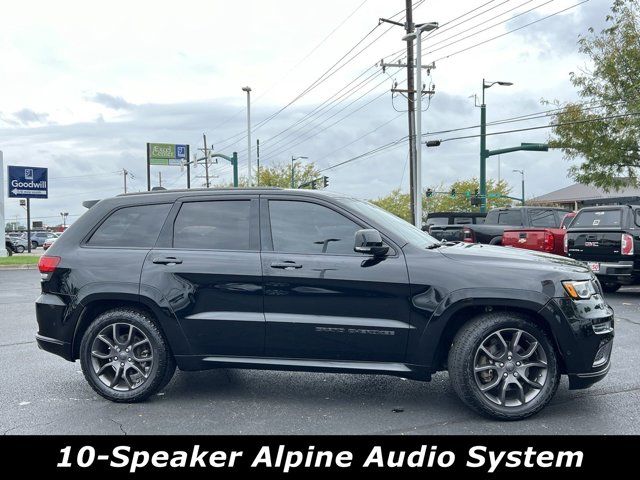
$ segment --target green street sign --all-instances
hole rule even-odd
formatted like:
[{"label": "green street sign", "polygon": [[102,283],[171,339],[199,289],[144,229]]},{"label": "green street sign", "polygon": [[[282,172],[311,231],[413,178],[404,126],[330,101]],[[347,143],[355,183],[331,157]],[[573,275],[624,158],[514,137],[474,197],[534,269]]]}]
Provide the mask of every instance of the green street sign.
[{"label": "green street sign", "polygon": [[150,165],[162,165],[166,166],[171,165],[177,166],[181,165],[186,158],[187,154],[187,146],[179,144],[149,143],[148,146],[148,159]]}]

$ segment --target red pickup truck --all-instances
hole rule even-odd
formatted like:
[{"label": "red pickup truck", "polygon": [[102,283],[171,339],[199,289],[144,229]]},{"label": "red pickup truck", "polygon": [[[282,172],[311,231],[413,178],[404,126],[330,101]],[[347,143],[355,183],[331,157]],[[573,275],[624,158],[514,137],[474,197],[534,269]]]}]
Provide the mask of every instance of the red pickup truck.
[{"label": "red pickup truck", "polygon": [[560,255],[566,255],[565,244],[566,228],[576,214],[574,212],[566,214],[562,220],[560,228],[532,228],[505,230],[502,237],[502,245],[533,250]]}]

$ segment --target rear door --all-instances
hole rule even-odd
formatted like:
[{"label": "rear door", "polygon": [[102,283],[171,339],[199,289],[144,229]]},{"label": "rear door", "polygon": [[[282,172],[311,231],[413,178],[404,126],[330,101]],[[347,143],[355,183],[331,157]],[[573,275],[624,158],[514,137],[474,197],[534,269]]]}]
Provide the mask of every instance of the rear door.
[{"label": "rear door", "polygon": [[186,198],[176,203],[156,245],[148,254],[144,264],[141,281],[142,288],[152,289],[161,296],[163,304],[175,314],[191,346],[192,352],[199,355],[224,355],[259,356],[263,354],[265,326],[262,304],[262,277],[259,248],[258,196],[229,195],[225,196]]},{"label": "rear door", "polygon": [[570,257],[580,260],[598,262],[613,262],[625,260],[621,253],[622,228],[624,224],[624,212],[622,207],[604,207],[600,209],[581,210],[574,219],[568,232],[568,253]]}]

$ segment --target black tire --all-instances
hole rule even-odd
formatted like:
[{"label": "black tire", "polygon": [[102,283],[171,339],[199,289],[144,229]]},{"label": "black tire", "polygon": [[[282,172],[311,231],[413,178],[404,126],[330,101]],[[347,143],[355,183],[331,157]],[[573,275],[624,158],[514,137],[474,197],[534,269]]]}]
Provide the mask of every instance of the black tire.
[{"label": "black tire", "polygon": [[[118,402],[130,403],[143,401],[160,390],[171,380],[176,368],[176,364],[167,342],[159,328],[147,314],[133,309],[125,308],[119,308],[102,313],[93,321],[84,334],[80,346],[80,360],[83,373],[90,386],[101,396],[111,401]],[[131,326],[148,340],[153,360],[143,383],[128,390],[119,390],[108,385],[98,376],[94,362],[98,362],[92,353],[97,336],[108,327],[112,329],[114,324],[121,329]],[[115,372],[115,366],[111,371],[107,368],[106,372]],[[131,355],[117,350],[125,356]],[[108,363],[112,360],[108,359],[103,362]],[[112,348],[108,347],[109,355]]]},{"label": "black tire", "polygon": [[614,293],[618,291],[621,287],[621,284],[615,283],[603,283],[601,284],[603,292],[608,293]]},{"label": "black tire", "polygon": [[32,241],[31,244],[32,245],[32,249],[37,249],[38,247],[38,242],[36,241]]},{"label": "black tire", "polygon": [[492,245],[497,245],[501,246],[502,244],[502,236],[500,236],[492,238],[489,244]]},{"label": "black tire", "polygon": [[[514,312],[495,312],[482,314],[468,321],[456,334],[448,355],[448,368],[452,387],[463,403],[484,416],[501,420],[520,420],[535,414],[547,405],[556,392],[560,377],[556,353],[552,343],[543,330],[525,316]],[[498,332],[517,332],[519,329],[527,339],[533,338],[539,343],[535,350],[535,355],[540,355],[540,350],[545,357],[546,367],[544,381],[540,389],[534,389],[522,381],[522,371],[518,370],[512,375],[518,377],[517,372],[521,371],[518,382],[526,388],[530,388],[530,394],[534,397],[518,405],[509,405],[499,399],[492,401],[481,390],[479,377],[481,374],[475,371],[477,355],[482,355],[481,345],[486,345],[486,341]],[[495,381],[500,380],[497,389],[509,382],[515,383],[510,373],[506,373],[506,369],[499,370],[495,367],[489,375],[495,375]],[[511,350],[511,342],[506,342],[505,350]],[[514,366],[510,356],[509,363],[505,368]],[[508,378],[506,383],[499,379],[503,375]],[[493,382],[491,379],[483,387]],[[511,387],[507,386],[508,391],[512,392]],[[530,376],[532,370],[526,370]],[[522,360],[523,368],[526,360]],[[534,376],[536,371],[534,366]]]},{"label": "black tire", "polygon": [[25,251],[25,247],[21,245],[19,245],[15,247],[16,253],[23,253]]}]

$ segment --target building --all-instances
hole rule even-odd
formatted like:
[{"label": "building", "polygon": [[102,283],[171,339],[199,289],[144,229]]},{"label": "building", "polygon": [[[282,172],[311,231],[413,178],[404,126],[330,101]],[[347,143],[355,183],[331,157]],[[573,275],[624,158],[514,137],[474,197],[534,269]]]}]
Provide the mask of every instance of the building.
[{"label": "building", "polygon": [[632,202],[637,204],[640,200],[640,188],[631,186],[625,187],[618,190],[612,190],[608,192],[594,186],[576,183],[570,186],[527,200],[527,205],[558,206],[573,210],[577,210],[587,205],[598,205],[600,200],[604,203],[609,203],[617,199],[622,203],[627,203]]}]

